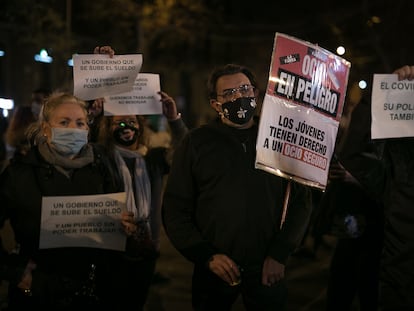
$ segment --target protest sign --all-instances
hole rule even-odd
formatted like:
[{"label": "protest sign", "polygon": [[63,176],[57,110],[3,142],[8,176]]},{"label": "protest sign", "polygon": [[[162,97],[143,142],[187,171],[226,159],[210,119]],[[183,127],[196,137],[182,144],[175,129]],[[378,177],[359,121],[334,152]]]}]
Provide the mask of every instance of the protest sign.
[{"label": "protest sign", "polygon": [[73,55],[73,62],[74,90],[74,95],[84,100],[91,100],[125,92],[132,90],[136,78],[142,66],[142,54],[122,55],[114,55],[112,59],[108,55],[100,54],[85,54],[83,55]]},{"label": "protest sign", "polygon": [[398,74],[374,74],[373,81],[371,110],[372,114],[371,133],[372,139],[407,137],[414,137],[414,81],[404,80],[398,81]]},{"label": "protest sign", "polygon": [[42,204],[41,228],[39,248],[78,247],[89,247],[124,251],[127,239],[121,224],[121,214],[126,208],[126,197],[125,192],[121,193],[116,193],[96,195],[76,196],[42,197]]},{"label": "protest sign", "polygon": [[139,115],[158,114],[162,114],[162,109],[161,96],[157,93],[161,90],[160,85],[160,79],[158,74],[143,73],[139,73],[134,83],[133,89],[131,91],[107,97],[105,97],[104,108],[104,115]]},{"label": "protest sign", "polygon": [[304,184],[321,189],[326,188],[329,165],[333,153],[336,137],[344,103],[350,66],[349,62],[314,44],[289,36],[277,32],[275,37],[268,83],[262,107],[257,144],[256,167],[283,177],[292,179]]}]

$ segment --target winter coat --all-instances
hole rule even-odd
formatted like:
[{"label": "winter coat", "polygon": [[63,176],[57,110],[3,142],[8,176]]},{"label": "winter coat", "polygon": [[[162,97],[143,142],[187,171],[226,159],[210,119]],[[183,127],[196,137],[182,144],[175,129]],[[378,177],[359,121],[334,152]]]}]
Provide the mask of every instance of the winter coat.
[{"label": "winter coat", "polygon": [[310,205],[310,192],[308,188],[292,182],[292,188],[286,221],[280,230],[283,207],[288,180],[255,168],[257,125],[249,129],[241,130],[228,127],[217,120],[190,132],[175,152],[163,200],[163,221],[166,232],[175,247],[188,259],[197,264],[205,264],[213,254],[224,253],[243,266],[261,266],[266,256],[270,256],[284,264],[289,255],[300,242],[307,226],[311,210]]},{"label": "winter coat", "polygon": [[[13,159],[0,177],[0,221],[2,225],[9,218],[18,248],[17,252],[10,254],[3,251],[0,258],[0,278],[8,281],[12,288],[20,282],[22,274],[29,259],[34,260],[37,266],[33,273],[32,291],[37,299],[44,299],[51,300],[60,295],[67,298],[77,290],[82,283],[87,280],[91,272],[91,264],[95,265],[97,277],[103,280],[105,284],[102,288],[109,284],[111,269],[115,272],[116,266],[111,260],[111,256],[118,252],[94,248],[79,248],[75,247],[63,248],[39,249],[42,196],[66,196],[93,195],[118,192],[122,192],[121,183],[116,181],[108,168],[111,167],[105,155],[94,148],[95,161],[85,166],[74,170],[70,178],[66,177],[53,166],[45,161],[38,151],[37,147],[33,147],[27,155]],[[49,302],[42,302],[40,306],[47,306]]]},{"label": "winter coat", "polygon": [[[352,118],[349,135],[353,138],[352,143],[346,146],[349,151],[344,162],[345,166],[371,194],[373,198],[381,200],[384,208],[384,247],[381,262],[381,304],[386,307],[408,310],[414,309],[414,272],[412,268],[414,264],[414,152],[414,138],[402,138],[373,141],[367,142],[366,130],[361,130],[361,125],[371,124],[370,102],[361,102],[357,107],[360,111],[357,118]],[[366,148],[353,148],[356,144],[365,144]],[[360,143],[354,141],[356,137],[360,137]],[[365,142],[361,139],[365,137]]]}]

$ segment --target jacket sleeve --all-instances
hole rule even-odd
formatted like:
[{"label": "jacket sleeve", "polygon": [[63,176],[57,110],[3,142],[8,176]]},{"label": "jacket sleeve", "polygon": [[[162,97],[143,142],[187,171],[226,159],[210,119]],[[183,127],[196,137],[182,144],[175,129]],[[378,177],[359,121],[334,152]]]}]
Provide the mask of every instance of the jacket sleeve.
[{"label": "jacket sleeve", "polygon": [[300,244],[308,227],[312,209],[312,198],[310,189],[308,187],[292,181],[289,181],[291,185],[285,220],[281,227],[280,232],[276,234],[270,246],[269,255],[281,263],[286,264],[288,257]]},{"label": "jacket sleeve", "polygon": [[214,248],[206,241],[202,237],[194,221],[194,210],[196,207],[196,193],[197,189],[194,188],[193,179],[191,172],[191,168],[193,164],[193,152],[191,144],[191,136],[187,135],[175,152],[170,173],[168,177],[167,183],[163,198],[162,218],[165,231],[171,242],[182,255],[189,260],[195,263],[205,263],[215,252]]},{"label": "jacket sleeve", "polygon": [[363,99],[357,106],[352,113],[352,117],[348,128],[348,132],[341,151],[339,159],[341,163],[359,182],[367,193],[371,195],[372,199],[376,200],[382,196],[385,185],[385,175],[386,169],[384,159],[384,141],[371,139],[371,108],[370,104],[367,100]]},{"label": "jacket sleeve", "polygon": [[[11,253],[5,249],[3,241],[3,236],[0,236],[0,280],[6,280],[12,284],[17,284],[20,280],[24,270],[28,261],[28,258],[25,258],[17,254]],[[7,167],[0,176],[0,227],[3,229],[7,220],[10,219],[10,214],[12,202],[11,195],[14,191],[10,186],[14,184],[11,178],[10,170]]]},{"label": "jacket sleeve", "polygon": [[171,132],[171,144],[169,148],[167,148],[166,159],[169,165],[171,164],[174,152],[177,147],[181,142],[185,136],[188,132],[188,129],[181,117],[176,120],[170,121],[168,121]]}]

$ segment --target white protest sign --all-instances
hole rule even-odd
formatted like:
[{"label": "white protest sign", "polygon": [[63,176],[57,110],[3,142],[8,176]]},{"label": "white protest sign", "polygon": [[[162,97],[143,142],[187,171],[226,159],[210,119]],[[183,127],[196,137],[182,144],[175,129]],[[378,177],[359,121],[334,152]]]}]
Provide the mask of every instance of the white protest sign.
[{"label": "white protest sign", "polygon": [[126,195],[124,191],[121,193],[116,193],[96,195],[78,196],[70,196],[42,197],[41,231],[40,235],[39,248],[80,247],[89,247],[125,251],[126,240],[126,236],[121,224],[121,214],[126,208]]},{"label": "white protest sign", "polygon": [[142,66],[143,59],[142,54],[120,55],[114,55],[112,59],[108,55],[100,54],[79,54],[73,56],[74,95],[84,100],[90,100],[120,93],[126,92],[132,90],[136,78]]},{"label": "white protest sign", "polygon": [[160,79],[158,74],[144,73],[139,73],[136,79],[132,91],[111,96],[105,97],[104,108],[104,115],[139,115],[158,114],[162,114],[162,109],[161,96],[157,93],[161,90],[160,85]]},{"label": "white protest sign", "polygon": [[398,74],[374,74],[373,81],[371,110],[372,114],[371,133],[372,139],[407,137],[414,137],[414,81],[404,80],[398,81]]},{"label": "white protest sign", "polygon": [[322,189],[326,188],[330,160],[332,156],[345,98],[350,66],[349,62],[318,46],[280,33],[276,33],[268,84],[261,113],[256,149],[257,150],[255,167],[283,177],[291,179],[310,186]]}]

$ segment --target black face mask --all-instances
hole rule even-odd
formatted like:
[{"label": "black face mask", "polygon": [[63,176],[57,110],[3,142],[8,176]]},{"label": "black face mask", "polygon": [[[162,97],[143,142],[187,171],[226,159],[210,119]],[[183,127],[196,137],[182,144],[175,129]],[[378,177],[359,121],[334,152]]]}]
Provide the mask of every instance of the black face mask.
[{"label": "black face mask", "polygon": [[[139,134],[139,129],[136,128],[132,126],[127,125],[128,124],[122,123],[126,125],[123,126],[119,126],[114,130],[113,135],[114,138],[117,143],[124,146],[130,146],[136,142],[138,138]],[[124,133],[125,130],[130,130],[134,132],[132,139],[128,140],[123,139],[122,137]]]},{"label": "black face mask", "polygon": [[240,97],[235,100],[227,102],[222,104],[222,109],[225,117],[232,122],[236,124],[242,125],[248,122],[253,116],[257,105],[256,102],[255,97]]}]

